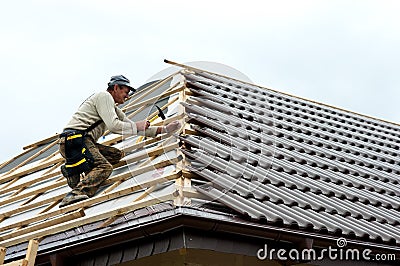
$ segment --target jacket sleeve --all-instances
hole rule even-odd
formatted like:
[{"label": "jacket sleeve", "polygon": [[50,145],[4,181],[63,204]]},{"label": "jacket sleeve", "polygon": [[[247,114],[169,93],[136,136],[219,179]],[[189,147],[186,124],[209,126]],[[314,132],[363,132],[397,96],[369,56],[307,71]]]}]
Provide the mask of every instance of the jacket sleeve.
[{"label": "jacket sleeve", "polygon": [[103,92],[105,93],[100,93],[95,101],[96,111],[97,109],[98,114],[105,124],[108,130],[109,130],[113,133],[125,135],[137,135],[137,131],[136,124],[127,118],[125,114],[119,109],[115,107],[114,101],[112,97],[108,92]]},{"label": "jacket sleeve", "polygon": [[[158,134],[156,132],[158,127],[151,126],[144,131],[137,131],[137,135],[150,137],[154,137]],[[127,117],[124,112],[122,112],[119,108],[115,108],[117,114],[120,119],[125,122],[130,123],[134,123],[136,128],[136,126],[135,122],[134,122]]]}]

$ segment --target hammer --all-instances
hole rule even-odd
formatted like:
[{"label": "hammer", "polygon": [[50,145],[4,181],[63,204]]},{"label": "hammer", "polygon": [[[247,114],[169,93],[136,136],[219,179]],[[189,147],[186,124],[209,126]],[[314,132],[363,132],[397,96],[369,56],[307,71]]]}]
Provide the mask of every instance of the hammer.
[{"label": "hammer", "polygon": [[158,116],[162,118],[162,120],[165,120],[166,118],[162,110],[156,105],[155,106],[158,110],[159,111]]},{"label": "hammer", "polygon": [[159,111],[158,116],[154,116],[153,118],[149,120],[149,123],[153,122],[156,118],[157,120],[157,117],[161,117],[163,121],[164,120],[166,119],[166,118],[164,114],[161,109],[162,108],[159,108],[156,104],[155,106],[158,110]]}]

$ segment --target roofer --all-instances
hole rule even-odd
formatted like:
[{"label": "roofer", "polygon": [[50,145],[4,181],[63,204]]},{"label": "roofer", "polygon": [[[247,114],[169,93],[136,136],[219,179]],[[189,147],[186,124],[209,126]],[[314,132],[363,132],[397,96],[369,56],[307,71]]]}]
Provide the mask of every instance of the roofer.
[{"label": "roofer", "polygon": [[174,121],[165,126],[153,127],[146,120],[134,122],[127,118],[125,114],[115,105],[124,103],[130,91],[135,91],[127,78],[122,75],[112,76],[108,86],[107,91],[99,92],[94,94],[84,101],[60,135],[60,153],[66,159],[66,163],[61,166],[61,171],[72,191],[67,194],[59,205],[61,207],[86,199],[93,196],[104,181],[110,176],[113,169],[112,165],[118,163],[124,156],[124,152],[114,147],[106,146],[95,142],[104,134],[107,128],[112,133],[128,135],[142,135],[153,137],[162,133],[170,133],[178,129],[181,125],[179,121]]}]

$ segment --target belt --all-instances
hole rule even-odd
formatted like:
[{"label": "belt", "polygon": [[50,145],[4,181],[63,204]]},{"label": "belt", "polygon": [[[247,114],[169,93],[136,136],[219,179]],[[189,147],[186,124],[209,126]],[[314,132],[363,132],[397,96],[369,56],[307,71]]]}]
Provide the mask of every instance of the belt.
[{"label": "belt", "polygon": [[86,132],[82,130],[79,130],[67,128],[59,135],[60,138],[73,136],[74,135],[78,135],[85,136],[86,134]]}]

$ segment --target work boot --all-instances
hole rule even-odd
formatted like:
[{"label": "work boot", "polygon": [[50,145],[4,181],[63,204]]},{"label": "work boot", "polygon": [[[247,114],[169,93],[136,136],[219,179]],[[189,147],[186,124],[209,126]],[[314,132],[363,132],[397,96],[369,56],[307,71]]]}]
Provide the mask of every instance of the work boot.
[{"label": "work boot", "polygon": [[59,208],[61,208],[68,205],[84,200],[89,199],[89,197],[87,195],[83,194],[78,195],[71,192],[69,192],[63,199],[59,205]]},{"label": "work boot", "polygon": [[79,174],[71,176],[69,176],[64,164],[61,167],[61,171],[63,175],[67,180],[67,182],[68,186],[72,189],[74,189],[80,181],[80,176]]}]

